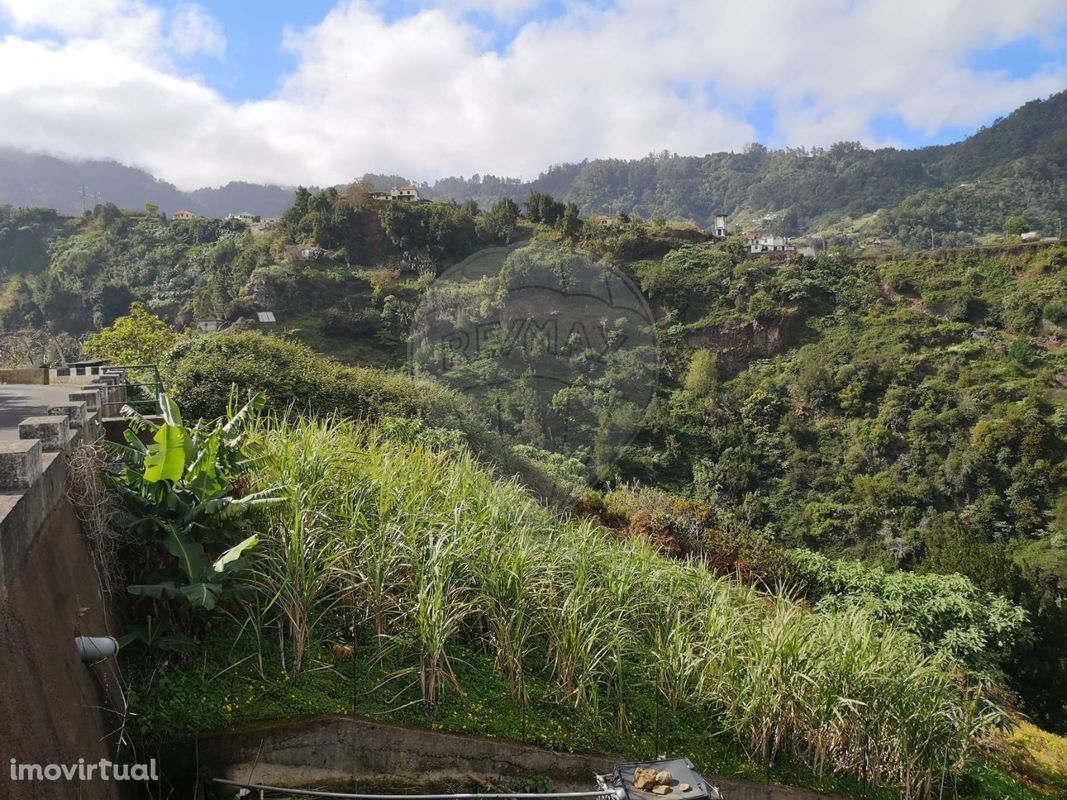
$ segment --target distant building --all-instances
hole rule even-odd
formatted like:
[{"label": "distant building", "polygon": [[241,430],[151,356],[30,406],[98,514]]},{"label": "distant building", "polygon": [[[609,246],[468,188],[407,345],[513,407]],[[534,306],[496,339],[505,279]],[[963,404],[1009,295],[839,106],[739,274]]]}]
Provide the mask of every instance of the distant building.
[{"label": "distant building", "polygon": [[261,327],[274,327],[276,324],[276,319],[274,313],[270,311],[263,311],[261,312],[257,312],[257,321]]},{"label": "distant building", "polygon": [[716,238],[726,238],[728,234],[727,231],[727,216],[724,214],[717,214],[715,218],[713,234]]},{"label": "distant building", "polygon": [[416,202],[420,199],[418,191],[415,186],[406,186],[391,189],[387,191],[377,191],[370,194],[371,198],[377,200],[398,200],[412,202]]},{"label": "distant building", "polygon": [[1020,234],[1020,239],[1024,241],[1036,241],[1041,238],[1041,234],[1037,231],[1028,231]]},{"label": "distant building", "polygon": [[233,220],[242,222],[250,225],[259,221],[259,216],[247,212],[229,213],[226,218],[228,220]]},{"label": "distant building", "polygon": [[185,210],[180,210],[175,212],[171,215],[173,219],[191,219],[198,218],[201,216],[191,211]]},{"label": "distant building", "polygon": [[781,252],[792,252],[796,250],[795,246],[791,244],[789,238],[781,236],[767,235],[762,236],[752,237],[748,240],[749,252],[755,254]]},{"label": "distant building", "polygon": [[196,322],[198,330],[204,333],[210,333],[219,331],[225,324],[225,320],[211,319],[204,319]]},{"label": "distant building", "polygon": [[622,228],[624,225],[623,217],[616,215],[610,215],[600,214],[592,217],[592,220],[603,227],[608,228]]}]

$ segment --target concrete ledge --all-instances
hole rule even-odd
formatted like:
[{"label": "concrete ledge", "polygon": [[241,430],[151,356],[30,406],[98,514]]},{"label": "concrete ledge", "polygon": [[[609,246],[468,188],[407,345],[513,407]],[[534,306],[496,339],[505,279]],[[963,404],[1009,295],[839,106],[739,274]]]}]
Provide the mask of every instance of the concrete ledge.
[{"label": "concrete ledge", "polygon": [[83,402],[86,404],[87,411],[92,412],[99,411],[101,404],[101,391],[95,389],[91,390],[85,390],[68,393],[68,399],[74,403]]},{"label": "concrete ledge", "polygon": [[48,409],[48,415],[62,415],[68,417],[71,429],[80,429],[85,425],[87,414],[86,402],[73,402],[71,403],[51,405]]},{"label": "concrete ledge", "polygon": [[40,476],[42,469],[42,443],[35,439],[0,442],[0,492],[19,492],[29,490]]},{"label": "concrete ledge", "polygon": [[[42,523],[63,496],[66,479],[66,459],[56,453],[46,453],[38,456],[41,469],[39,476],[22,495],[0,495],[0,590],[9,584],[40,531]],[[34,446],[40,447],[39,442],[33,441]],[[76,435],[73,440],[77,441],[81,437]]]},{"label": "concrete ledge", "polygon": [[18,426],[20,440],[40,440],[43,452],[58,452],[69,448],[71,435],[68,417],[53,415],[25,418]]}]

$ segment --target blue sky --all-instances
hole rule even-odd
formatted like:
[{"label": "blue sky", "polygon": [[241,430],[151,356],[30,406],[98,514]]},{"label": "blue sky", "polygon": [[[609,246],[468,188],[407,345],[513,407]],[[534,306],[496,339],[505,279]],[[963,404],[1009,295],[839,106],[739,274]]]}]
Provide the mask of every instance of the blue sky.
[{"label": "blue sky", "polygon": [[752,140],[771,146],[824,146],[846,138],[874,146],[912,147],[958,140],[1030,99],[1067,88],[1067,5],[1060,0],[1017,0],[1008,8],[992,0],[596,0],[566,4],[557,0],[264,0],[260,2],[157,0],[0,0],[0,114],[22,124],[2,126],[0,144],[84,157],[110,157],[144,166],[184,187],[232,180],[333,183],[350,180],[364,172],[397,172],[421,179],[476,172],[531,177],[552,163],[594,157],[637,157],[660,150],[696,154],[741,148]]}]

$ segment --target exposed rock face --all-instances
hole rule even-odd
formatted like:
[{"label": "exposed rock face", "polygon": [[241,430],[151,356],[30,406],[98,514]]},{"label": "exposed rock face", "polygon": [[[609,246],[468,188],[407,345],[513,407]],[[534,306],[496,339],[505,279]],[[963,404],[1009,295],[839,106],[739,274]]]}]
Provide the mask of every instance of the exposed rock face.
[{"label": "exposed rock face", "polygon": [[707,349],[716,353],[718,369],[724,373],[735,373],[741,371],[752,359],[772,357],[795,344],[804,329],[804,318],[798,311],[785,314],[778,322],[771,324],[738,320],[723,325],[690,332],[686,337],[686,346],[695,349]]},{"label": "exposed rock face", "polygon": [[256,306],[262,308],[273,308],[276,304],[276,295],[274,289],[275,280],[262,271],[254,270],[243,288],[243,294],[249,297]]}]

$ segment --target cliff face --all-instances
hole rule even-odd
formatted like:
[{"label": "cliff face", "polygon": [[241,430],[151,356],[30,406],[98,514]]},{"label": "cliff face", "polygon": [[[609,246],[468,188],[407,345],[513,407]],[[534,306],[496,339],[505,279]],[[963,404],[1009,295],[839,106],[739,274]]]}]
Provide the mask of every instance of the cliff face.
[{"label": "cliff face", "polygon": [[736,321],[717,326],[691,331],[685,338],[686,345],[693,349],[706,349],[716,352],[718,370],[724,374],[734,374],[744,369],[747,364],[754,359],[772,357],[796,344],[805,328],[804,317],[798,312],[789,312],[773,323],[764,324],[756,321]]}]

